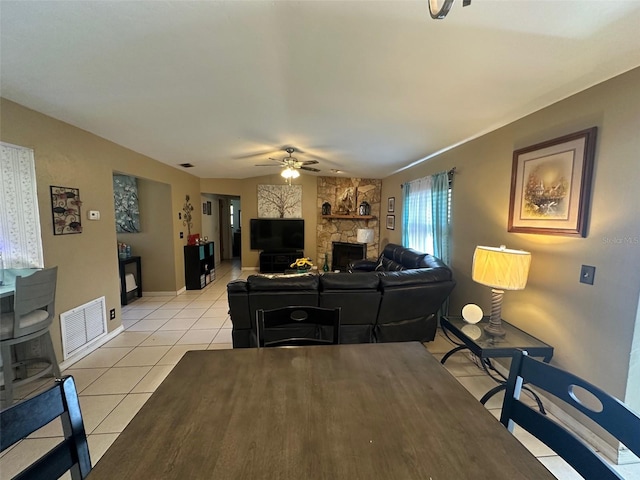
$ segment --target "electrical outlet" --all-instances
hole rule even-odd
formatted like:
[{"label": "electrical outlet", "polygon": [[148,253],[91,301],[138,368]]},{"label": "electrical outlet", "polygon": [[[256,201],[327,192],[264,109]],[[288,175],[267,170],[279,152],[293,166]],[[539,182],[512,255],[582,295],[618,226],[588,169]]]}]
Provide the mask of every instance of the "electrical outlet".
[{"label": "electrical outlet", "polygon": [[592,285],[594,284],[594,281],[596,266],[582,265],[580,275],[580,283]]},{"label": "electrical outlet", "polygon": [[116,315],[115,309],[111,309],[110,312],[110,320],[111,320],[115,319]]},{"label": "electrical outlet", "polygon": [[180,239],[183,239],[184,237],[184,236],[183,232],[180,232]]}]

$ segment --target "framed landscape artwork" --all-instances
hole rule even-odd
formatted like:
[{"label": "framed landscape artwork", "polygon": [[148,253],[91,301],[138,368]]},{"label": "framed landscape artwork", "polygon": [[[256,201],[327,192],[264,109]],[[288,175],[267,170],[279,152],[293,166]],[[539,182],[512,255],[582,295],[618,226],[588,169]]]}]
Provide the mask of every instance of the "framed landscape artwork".
[{"label": "framed landscape artwork", "polygon": [[258,207],[258,218],[302,218],[302,185],[258,185],[257,195]]},{"label": "framed landscape artwork", "polygon": [[597,127],[581,131],[514,151],[513,158],[508,228],[509,232],[575,236],[586,236]]}]

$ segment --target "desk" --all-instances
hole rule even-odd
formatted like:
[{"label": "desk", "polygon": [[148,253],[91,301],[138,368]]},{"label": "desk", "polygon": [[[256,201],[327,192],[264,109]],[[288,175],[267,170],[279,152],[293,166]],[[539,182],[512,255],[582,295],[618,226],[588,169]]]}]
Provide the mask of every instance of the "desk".
[{"label": "desk", "polygon": [[[418,342],[395,343],[278,348],[190,351],[185,355],[107,451],[88,476],[88,480],[140,478],[169,479],[272,479],[419,480],[468,479],[481,480],[520,479],[543,480],[555,477],[514,437]],[[500,458],[490,458],[494,451]]]},{"label": "desk", "polygon": [[141,264],[141,256],[132,256],[125,259],[119,258],[119,271],[121,287],[121,305],[127,305],[128,303],[125,278],[126,272],[125,266],[128,264],[135,263],[136,267],[136,278],[137,286],[136,291],[137,297],[142,297],[142,287]]},{"label": "desk", "polygon": [[[502,325],[506,332],[505,337],[494,337],[486,334],[484,328],[489,322],[489,318],[485,317],[478,323],[474,325],[468,324],[462,317],[456,316],[441,317],[441,325],[446,336],[457,346],[443,356],[441,363],[444,364],[450,356],[459,351],[467,349],[476,355],[480,361],[482,367],[491,378],[499,384],[480,398],[483,405],[495,394],[506,388],[506,377],[496,370],[490,359],[495,358],[511,358],[514,352],[518,349],[526,350],[530,356],[542,358],[543,362],[549,362],[553,355],[553,347],[502,320]],[[545,412],[542,404],[537,395],[529,390],[533,395],[541,412]],[[459,341],[452,339],[450,335],[455,336]]]}]

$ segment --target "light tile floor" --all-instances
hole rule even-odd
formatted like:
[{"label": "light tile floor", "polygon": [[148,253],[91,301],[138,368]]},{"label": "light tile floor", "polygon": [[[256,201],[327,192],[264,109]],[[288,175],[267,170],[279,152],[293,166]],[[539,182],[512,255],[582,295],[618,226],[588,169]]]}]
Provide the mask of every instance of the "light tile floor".
[{"label": "light tile floor", "polygon": [[[202,291],[188,291],[178,296],[144,297],[122,308],[122,315],[125,331],[63,372],[74,377],[79,393],[92,461],[95,464],[164,379],[186,351],[200,349],[220,349],[232,348],[231,330],[225,284],[236,278],[244,278],[252,272],[241,272],[238,262],[223,262],[216,270],[216,280]],[[62,434],[60,422],[56,420],[0,455],[0,478],[10,478],[56,444]],[[495,384],[465,353],[457,353],[446,362],[446,368],[478,399]],[[559,480],[570,480],[582,478],[543,444],[522,430],[516,430],[516,436]],[[439,360],[453,346],[440,332],[434,341],[425,345]],[[17,398],[27,398],[51,383],[51,379],[27,385],[17,392]],[[640,464],[616,466],[625,479],[640,479]],[[495,416],[499,417],[502,396],[497,394],[485,405]]]}]

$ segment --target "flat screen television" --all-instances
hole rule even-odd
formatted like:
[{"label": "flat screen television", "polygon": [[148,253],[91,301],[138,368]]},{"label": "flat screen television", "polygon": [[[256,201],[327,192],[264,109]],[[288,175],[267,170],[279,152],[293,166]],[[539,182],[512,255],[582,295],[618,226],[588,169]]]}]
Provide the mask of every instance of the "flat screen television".
[{"label": "flat screen television", "polygon": [[304,250],[304,219],[250,219],[250,248],[253,250],[278,251],[289,250]]}]

